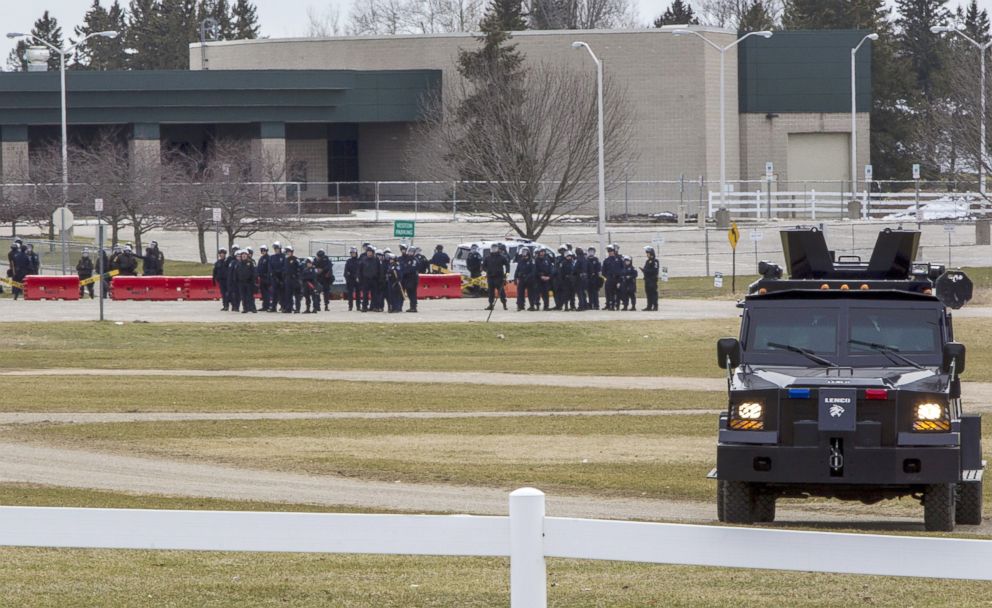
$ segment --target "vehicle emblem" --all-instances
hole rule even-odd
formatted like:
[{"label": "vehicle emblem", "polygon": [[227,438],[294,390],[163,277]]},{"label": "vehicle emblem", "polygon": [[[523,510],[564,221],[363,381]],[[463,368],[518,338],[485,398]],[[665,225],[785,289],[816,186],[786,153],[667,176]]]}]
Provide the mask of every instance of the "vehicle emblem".
[{"label": "vehicle emblem", "polygon": [[845,411],[845,408],[837,404],[835,404],[830,407],[829,412],[830,416],[837,418],[842,417]]}]

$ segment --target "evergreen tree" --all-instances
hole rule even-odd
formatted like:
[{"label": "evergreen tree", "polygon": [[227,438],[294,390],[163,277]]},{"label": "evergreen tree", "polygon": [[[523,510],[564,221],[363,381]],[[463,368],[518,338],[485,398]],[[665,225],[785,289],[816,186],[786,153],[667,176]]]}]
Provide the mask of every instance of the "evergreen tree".
[{"label": "evergreen tree", "polygon": [[654,27],[659,28],[666,25],[698,25],[699,21],[690,4],[681,0],[673,0],[672,4],[666,9],[664,13],[656,18],[653,23]]},{"label": "evergreen tree", "polygon": [[127,64],[127,56],[125,52],[126,24],[124,11],[117,0],[107,8],[102,7],[99,0],[93,0],[93,4],[85,15],[83,25],[75,27],[75,39],[80,40],[93,33],[104,31],[117,31],[120,35],[113,39],[98,37],[92,38],[76,49],[73,69],[108,70],[123,70]]},{"label": "evergreen tree", "polygon": [[251,0],[236,0],[231,13],[234,24],[233,37],[236,39],[254,39],[258,37],[260,32],[260,28],[257,16],[257,10],[254,4]]},{"label": "evergreen tree", "polygon": [[[55,18],[46,10],[41,17],[35,23],[30,33],[37,38],[42,39],[58,48],[63,48],[62,30]],[[8,58],[8,68],[12,71],[27,71],[28,66],[25,54],[28,46],[45,46],[33,39],[19,40],[15,48],[11,52]],[[48,62],[48,69],[57,72],[60,68],[60,57],[56,52],[51,52]]]},{"label": "evergreen tree", "polygon": [[159,53],[159,69],[189,69],[189,43],[199,40],[199,27],[197,5],[197,0],[159,0],[158,8],[160,29],[157,33]]},{"label": "evergreen tree", "polygon": [[737,28],[739,32],[749,32],[756,31],[771,30],[775,28],[775,20],[768,8],[763,0],[752,0],[751,2],[742,13]]},{"label": "evergreen tree", "polygon": [[[982,43],[988,43],[990,39],[990,22],[988,12],[984,9],[978,10],[977,0],[971,0],[961,20],[965,25],[965,33],[970,37]],[[961,13],[961,7],[959,7],[957,12]]]},{"label": "evergreen tree", "polygon": [[197,21],[200,23],[207,18],[211,18],[217,22],[216,37],[221,40],[228,40],[236,38],[236,32],[234,20],[233,9],[227,0],[201,0],[199,5]]},{"label": "evergreen tree", "polygon": [[126,48],[135,49],[135,53],[128,56],[127,64],[130,68],[139,70],[159,68],[160,44],[158,33],[160,29],[160,14],[155,0],[131,0],[127,12],[127,25],[124,43]]},{"label": "evergreen tree", "polygon": [[930,30],[932,26],[947,24],[950,14],[946,7],[946,0],[896,0],[897,10],[899,15],[896,20],[900,50],[910,64],[915,82],[927,105],[932,104],[938,93],[935,89],[937,78],[942,66],[942,39],[932,34]]}]

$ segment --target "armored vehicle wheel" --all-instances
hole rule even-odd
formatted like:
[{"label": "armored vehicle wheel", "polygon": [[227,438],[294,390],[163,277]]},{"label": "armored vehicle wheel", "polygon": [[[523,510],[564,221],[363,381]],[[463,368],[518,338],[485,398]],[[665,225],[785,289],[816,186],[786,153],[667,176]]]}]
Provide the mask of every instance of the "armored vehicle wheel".
[{"label": "armored vehicle wheel", "polygon": [[724,488],[724,511],[725,521],[729,523],[752,524],[755,518],[755,493],[754,486],[746,482],[734,481],[726,481]]},{"label": "armored vehicle wheel", "polygon": [[956,523],[967,525],[980,525],[982,521],[983,497],[983,485],[981,481],[968,481],[957,484],[957,493],[955,509],[956,515]]},{"label": "armored vehicle wheel", "polygon": [[761,523],[768,523],[773,522],[775,518],[776,498],[774,494],[763,492],[757,492],[755,496],[754,521]]},{"label": "armored vehicle wheel", "polygon": [[717,480],[717,493],[716,500],[718,521],[722,522],[726,521],[724,505],[725,497],[725,481]]},{"label": "armored vehicle wheel", "polygon": [[934,484],[926,486],[924,494],[924,515],[925,531],[942,531],[946,532],[953,531],[955,522],[955,484]]}]

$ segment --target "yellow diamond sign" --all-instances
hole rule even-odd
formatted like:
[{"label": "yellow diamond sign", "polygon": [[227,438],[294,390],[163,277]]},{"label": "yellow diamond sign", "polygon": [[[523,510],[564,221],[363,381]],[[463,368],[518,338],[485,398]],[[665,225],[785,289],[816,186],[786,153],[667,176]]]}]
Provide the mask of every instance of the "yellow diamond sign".
[{"label": "yellow diamond sign", "polygon": [[728,231],[728,238],[731,248],[735,250],[737,245],[740,238],[740,232],[738,228],[736,223],[734,222],[731,227]]}]

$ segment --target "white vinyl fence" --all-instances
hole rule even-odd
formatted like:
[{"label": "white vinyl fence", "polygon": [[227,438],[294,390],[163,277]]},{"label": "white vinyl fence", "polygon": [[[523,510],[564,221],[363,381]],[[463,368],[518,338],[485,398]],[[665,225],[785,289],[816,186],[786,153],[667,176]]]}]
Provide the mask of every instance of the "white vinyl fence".
[{"label": "white vinyl fence", "polygon": [[545,517],[545,494],[529,487],[510,494],[509,517],[449,515],[392,515],[192,511],[24,507],[0,507],[0,546],[77,548],[381,554],[510,557],[511,608],[544,608],[547,604],[545,557],[747,568],[980,580],[992,580],[992,541],[817,532],[721,526],[669,524]]},{"label": "white vinyl fence", "polygon": [[931,205],[940,205],[943,213],[953,215],[956,210],[963,217],[974,211],[973,207],[988,207],[981,194],[965,192],[862,192],[854,199],[859,203],[853,216],[849,204],[852,200],[850,192],[822,191],[813,189],[801,191],[756,190],[752,192],[728,192],[721,203],[720,192],[709,192],[708,217],[714,217],[717,209],[726,208],[734,218],[747,217],[758,219],[784,218],[819,219],[876,219],[899,213],[916,218],[919,211],[921,219],[926,219],[927,207]]}]

